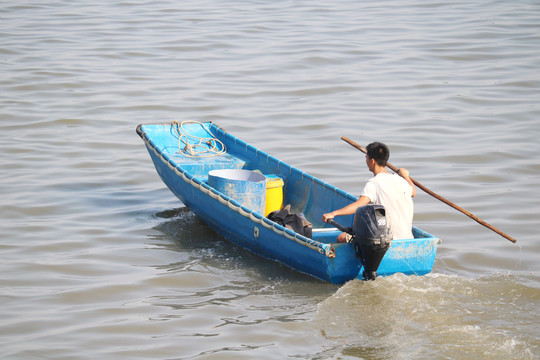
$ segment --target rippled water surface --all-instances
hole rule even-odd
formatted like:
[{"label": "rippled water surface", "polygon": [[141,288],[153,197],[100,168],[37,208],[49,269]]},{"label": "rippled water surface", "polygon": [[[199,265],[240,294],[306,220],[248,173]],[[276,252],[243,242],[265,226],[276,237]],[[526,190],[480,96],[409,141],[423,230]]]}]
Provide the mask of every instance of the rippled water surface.
[{"label": "rippled water surface", "polygon": [[[540,243],[537,235],[540,207],[540,4],[536,1],[255,1],[3,1],[0,10],[0,210],[0,358],[97,359],[534,359],[540,357]],[[360,153],[339,139],[344,135],[364,145],[377,139],[391,145],[393,165],[407,167],[415,179],[519,240],[515,245],[422,192],[415,199],[415,225],[442,239],[433,272],[423,277],[396,275],[369,283],[353,281],[341,286],[327,284],[258,257],[223,240],[177,200],[160,181],[134,128],[140,123],[169,122],[173,120],[213,121],[247,142],[338,187],[357,194],[369,176]]]}]

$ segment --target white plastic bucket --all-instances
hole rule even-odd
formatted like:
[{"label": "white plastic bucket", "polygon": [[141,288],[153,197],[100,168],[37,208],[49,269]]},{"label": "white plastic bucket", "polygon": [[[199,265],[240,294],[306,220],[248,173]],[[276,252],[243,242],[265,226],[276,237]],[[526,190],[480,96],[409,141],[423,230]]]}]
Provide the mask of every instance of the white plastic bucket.
[{"label": "white plastic bucket", "polygon": [[209,172],[208,180],[208,184],[225,195],[237,201],[241,204],[250,209],[264,216],[266,197],[266,177],[259,172],[237,169],[222,169],[218,170],[213,170]]}]

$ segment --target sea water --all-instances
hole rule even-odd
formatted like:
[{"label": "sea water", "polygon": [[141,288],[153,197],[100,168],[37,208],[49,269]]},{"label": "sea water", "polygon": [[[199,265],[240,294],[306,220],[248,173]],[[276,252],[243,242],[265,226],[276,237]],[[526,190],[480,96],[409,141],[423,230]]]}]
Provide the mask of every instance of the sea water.
[{"label": "sea water", "polygon": [[[540,357],[540,244],[538,240],[540,164],[540,4],[536,1],[273,1],[52,1],[4,1],[0,9],[0,144],[0,358],[9,359],[534,359]],[[409,169],[413,178],[517,239],[516,245],[420,191],[415,199],[415,225],[442,239],[432,273],[421,277],[398,274],[372,282],[351,281],[341,286],[324,283],[252,254],[225,241],[185,207],[160,180],[135,129],[138,124],[176,121],[213,121],[240,138],[282,160],[355,195],[370,176],[361,153],[339,139],[345,135],[364,146],[375,140],[390,145],[392,165]]]}]

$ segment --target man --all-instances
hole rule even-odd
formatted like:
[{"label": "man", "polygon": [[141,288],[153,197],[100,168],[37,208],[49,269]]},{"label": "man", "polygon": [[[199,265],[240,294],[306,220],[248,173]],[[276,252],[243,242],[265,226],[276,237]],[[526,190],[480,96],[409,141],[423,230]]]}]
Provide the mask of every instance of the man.
[{"label": "man", "polygon": [[[342,208],[322,215],[322,221],[327,222],[336,216],[349,215],[354,214],[357,208],[366,205],[370,203],[384,206],[386,211],[386,216],[389,220],[393,233],[393,239],[404,239],[413,238],[412,232],[413,204],[412,197],[416,196],[416,190],[412,181],[409,176],[409,171],[403,168],[398,170],[398,174],[390,173],[386,170],[386,165],[389,158],[389,148],[384,144],[379,142],[375,142],[367,145],[366,163],[367,167],[375,175],[366,184],[362,194],[357,201]],[[344,232],[337,237],[337,242],[347,242],[352,237]]]}]

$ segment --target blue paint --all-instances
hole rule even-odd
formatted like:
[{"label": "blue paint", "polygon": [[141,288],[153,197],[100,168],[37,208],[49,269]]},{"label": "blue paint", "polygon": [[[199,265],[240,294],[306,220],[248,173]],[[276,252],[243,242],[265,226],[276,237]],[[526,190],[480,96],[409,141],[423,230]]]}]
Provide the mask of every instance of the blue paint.
[{"label": "blue paint", "polygon": [[[209,131],[226,145],[227,154],[205,158],[188,158],[178,151],[178,137],[170,124],[152,125],[140,125],[136,131],[144,141],[158,174],[173,193],[192,211],[210,226],[228,240],[266,258],[280,262],[294,269],[322,280],[338,284],[357,278],[362,269],[361,264],[351,244],[337,244],[335,240],[339,232],[328,229],[329,225],[321,221],[322,214],[333,208],[340,208],[355,201],[356,197],[293,167],[247,144],[211,123],[205,123],[203,128],[199,125],[189,129],[206,137]],[[302,212],[315,228],[313,239],[305,238],[264,217],[253,209],[254,205],[245,206],[231,194],[227,194],[210,185],[209,174],[213,169],[232,169],[257,170],[264,174],[274,174],[283,179],[284,204],[291,204],[293,212]],[[386,276],[396,273],[423,275],[430,272],[433,266],[439,239],[413,226],[414,239],[394,240],[382,261],[378,271],[379,275]],[[340,222],[345,226],[351,226],[353,219],[351,215],[340,217]],[[333,252],[336,257],[328,257]]]}]

